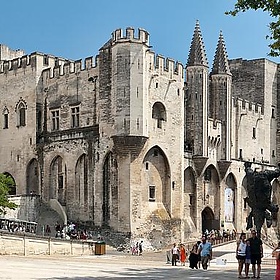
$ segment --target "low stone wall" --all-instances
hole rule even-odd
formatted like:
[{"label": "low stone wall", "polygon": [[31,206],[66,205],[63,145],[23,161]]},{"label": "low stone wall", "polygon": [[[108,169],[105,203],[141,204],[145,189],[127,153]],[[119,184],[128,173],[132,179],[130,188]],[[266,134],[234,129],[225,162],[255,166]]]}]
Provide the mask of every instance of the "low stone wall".
[{"label": "low stone wall", "polygon": [[20,255],[24,256],[31,255],[90,255],[94,254],[94,242],[86,240],[84,241],[63,240],[59,239],[43,237],[32,236],[30,235],[12,234],[5,232],[0,232],[0,255]]}]

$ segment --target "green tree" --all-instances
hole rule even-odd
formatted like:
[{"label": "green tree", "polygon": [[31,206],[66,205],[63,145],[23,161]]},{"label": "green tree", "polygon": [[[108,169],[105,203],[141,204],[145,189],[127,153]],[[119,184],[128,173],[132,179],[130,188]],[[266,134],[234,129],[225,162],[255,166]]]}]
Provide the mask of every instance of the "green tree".
[{"label": "green tree", "polygon": [[17,206],[15,203],[11,202],[8,200],[8,196],[10,188],[14,183],[13,179],[9,176],[0,173],[0,215],[5,214],[7,208],[11,209],[15,209]]},{"label": "green tree", "polygon": [[271,43],[269,44],[270,50],[269,55],[275,57],[280,56],[280,0],[237,0],[233,10],[225,12],[228,14],[234,16],[241,12],[244,12],[251,9],[254,10],[262,10],[267,13],[272,17],[272,21],[269,24],[270,35],[267,35],[267,39],[271,40]]}]

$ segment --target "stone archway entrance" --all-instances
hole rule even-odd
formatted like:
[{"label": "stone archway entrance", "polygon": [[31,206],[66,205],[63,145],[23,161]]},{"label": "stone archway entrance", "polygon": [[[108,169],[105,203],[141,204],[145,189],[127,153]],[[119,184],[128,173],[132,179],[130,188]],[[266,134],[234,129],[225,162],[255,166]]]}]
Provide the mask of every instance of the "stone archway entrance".
[{"label": "stone archway entrance", "polygon": [[214,218],[214,214],[211,208],[210,207],[206,207],[202,212],[201,214],[202,218],[202,232],[204,233],[206,230],[211,231],[212,229],[216,229],[215,219]]}]

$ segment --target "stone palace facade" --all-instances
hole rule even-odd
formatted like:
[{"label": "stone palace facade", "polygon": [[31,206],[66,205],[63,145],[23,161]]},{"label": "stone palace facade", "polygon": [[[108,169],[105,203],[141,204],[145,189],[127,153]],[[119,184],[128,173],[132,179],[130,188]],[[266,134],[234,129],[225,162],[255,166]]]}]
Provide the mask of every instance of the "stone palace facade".
[{"label": "stone palace facade", "polygon": [[[59,209],[68,220],[86,222],[96,226],[107,227],[117,232],[130,233],[133,238],[145,238],[152,243],[182,240],[197,236],[206,229],[228,229],[245,230],[249,207],[245,204],[246,186],[244,162],[249,160],[257,170],[274,169],[280,157],[279,116],[280,84],[278,64],[263,58],[251,60],[235,59],[229,61],[222,33],[219,37],[212,68],[209,68],[200,27],[197,22],[194,32],[186,65],[154,53],[149,44],[149,33],[142,29],[115,30],[109,40],[101,47],[97,56],[75,61],[36,52],[27,55],[21,50],[12,50],[0,44],[0,172],[11,175],[16,183],[10,194],[24,197],[32,192],[55,209]],[[273,183],[273,201],[277,203],[280,198],[279,183],[276,179]],[[269,232],[278,234],[279,225],[276,220]]]}]

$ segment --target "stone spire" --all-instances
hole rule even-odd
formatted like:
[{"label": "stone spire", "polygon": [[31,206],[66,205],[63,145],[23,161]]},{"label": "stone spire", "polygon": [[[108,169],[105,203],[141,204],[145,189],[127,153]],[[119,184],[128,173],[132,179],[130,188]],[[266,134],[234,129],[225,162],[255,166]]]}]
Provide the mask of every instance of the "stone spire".
[{"label": "stone spire", "polygon": [[221,30],[220,33],[218,42],[214,58],[213,66],[211,74],[231,74],[230,71],[228,60],[228,56],[227,53],[223,36]]},{"label": "stone spire", "polygon": [[189,57],[188,56],[187,66],[203,66],[208,67],[208,63],[207,59],[204,45],[200,28],[199,22],[197,20],[196,24],[192,40],[190,48]]}]

